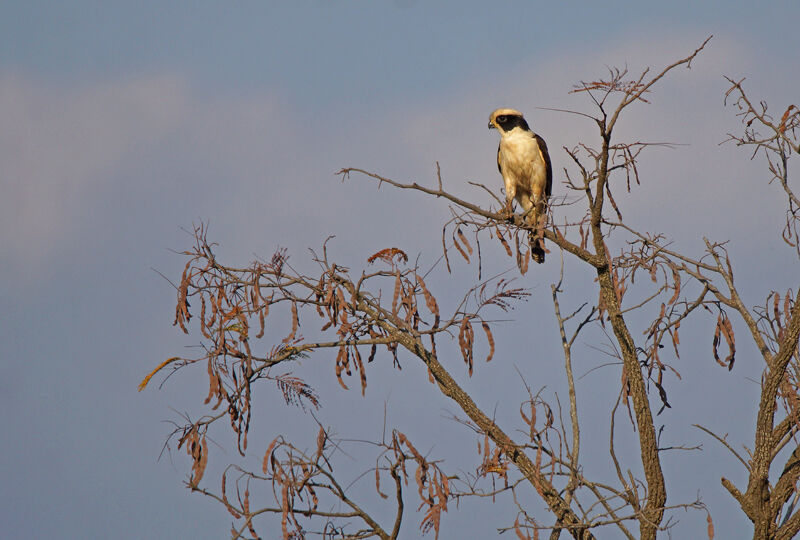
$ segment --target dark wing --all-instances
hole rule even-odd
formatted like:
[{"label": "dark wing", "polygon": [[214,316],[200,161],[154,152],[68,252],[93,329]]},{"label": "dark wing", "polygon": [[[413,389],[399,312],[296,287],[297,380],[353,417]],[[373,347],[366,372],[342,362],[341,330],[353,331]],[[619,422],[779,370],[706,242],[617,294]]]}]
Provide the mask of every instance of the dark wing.
[{"label": "dark wing", "polygon": [[497,164],[498,170],[501,174],[502,176],[502,171],[500,161],[500,145],[498,145],[497,156]]},{"label": "dark wing", "polygon": [[545,194],[548,198],[551,196],[552,186],[552,169],[551,162],[546,143],[545,143],[544,139],[537,134],[534,134],[534,137],[544,158],[546,166],[546,179]]}]

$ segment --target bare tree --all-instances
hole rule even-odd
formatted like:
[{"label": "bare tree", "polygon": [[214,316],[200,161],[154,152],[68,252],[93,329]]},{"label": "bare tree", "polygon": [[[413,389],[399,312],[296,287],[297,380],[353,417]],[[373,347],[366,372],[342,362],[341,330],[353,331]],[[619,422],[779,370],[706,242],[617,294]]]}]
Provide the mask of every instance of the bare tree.
[{"label": "bare tree", "polygon": [[[220,262],[203,226],[198,227],[179,283],[175,322],[186,333],[192,325],[203,335],[202,353],[194,358],[172,357],[158,366],[142,381],[142,389],[156,373],[200,364],[207,369],[209,388],[202,415],[175,428],[176,445],[188,452],[193,466],[186,486],[219,502],[235,518],[232,537],[259,537],[258,529],[280,527],[285,539],[319,534],[324,538],[397,538],[406,523],[407,505],[415,499],[422,514],[420,528],[439,534],[442,514],[455,502],[470,498],[517,508],[516,520],[497,526],[525,540],[548,530],[551,540],[565,532],[574,538],[591,539],[597,530],[612,529],[617,537],[652,539],[675,523],[669,514],[676,509],[706,510],[701,500],[669,502],[658,435],[652,409],[670,407],[663,375],[672,369],[663,350],[666,344],[679,355],[681,325],[708,314],[714,318],[713,358],[729,370],[736,360],[736,334],[752,340],[763,357],[764,367],[753,441],[745,456],[712,426],[697,426],[738,458],[750,477],[746,488],[721,480],[754,525],[754,539],[789,539],[800,531],[798,417],[800,307],[795,292],[766,289],[764,306],[745,306],[734,282],[733,267],[724,243],[705,238],[705,253],[682,253],[660,233],[636,230],[625,221],[613,192],[641,183],[636,160],[651,143],[616,141],[615,129],[626,109],[643,102],[662,78],[681,66],[689,68],[708,40],[695,51],[654,74],[647,70],[633,77],[625,69],[610,69],[604,79],[576,84],[574,92],[586,96],[593,112],[563,111],[582,116],[597,128],[597,141],[564,149],[570,163],[562,177],[569,195],[551,202],[547,227],[539,231],[550,250],[594,272],[597,296],[577,301],[576,308],[562,311],[562,297],[569,288],[563,278],[551,287],[552,308],[559,328],[568,392],[568,420],[564,420],[560,402],[551,403],[524,383],[528,398],[519,406],[523,430],[505,426],[477,404],[439,359],[460,354],[471,377],[478,352],[476,341],[485,338],[488,362],[495,355],[494,318],[530,294],[504,274],[470,284],[458,306],[445,312],[425,282],[426,272],[397,247],[371,254],[363,270],[355,272],[332,261],[326,245],[312,256],[318,270],[309,274],[291,267],[285,249],[241,269]],[[222,472],[219,492],[204,482],[212,427],[222,434],[226,417],[242,457],[247,453],[255,390],[276,387],[286,401],[312,413],[320,405],[316,390],[297,376],[278,369],[313,353],[334,359],[335,378],[344,389],[356,372],[362,393],[366,391],[368,365],[379,355],[399,364],[401,355],[422,362],[433,385],[420,384],[420,392],[440,392],[465,416],[457,418],[478,437],[479,460],[471,474],[447,472],[447,456],[429,457],[399,429],[385,429],[381,441],[345,441],[320,424],[311,449],[277,435],[264,451],[261,470],[248,470],[232,463]],[[438,169],[434,188],[395,180],[362,169],[345,168],[340,173],[448,200],[453,215],[442,229],[443,258],[449,271],[454,257],[480,261],[482,250],[496,250],[513,258],[520,275],[529,271],[528,225],[522,215],[505,213],[503,198],[483,186],[497,204],[485,208],[445,191]],[[608,351],[619,363],[620,386],[604,390],[617,400],[610,417],[608,458],[617,480],[605,483],[582,462],[579,402],[572,367],[573,345],[587,328],[599,328],[608,338]],[[790,156],[799,153],[800,110],[790,105],[778,120],[770,115],[765,103],[752,103],[740,82],[732,81],[727,97],[743,120],[744,133],[730,135],[730,142],[751,148],[787,195],[785,242],[800,255],[798,228],[800,202],[793,191],[787,167]],[[374,511],[371,498],[343,483],[334,464],[347,444],[367,445],[375,460],[362,467],[374,480],[374,494],[385,502]],[[617,415],[625,410],[638,443],[638,452],[618,452]],[[288,320],[290,331],[266,347],[260,344],[274,319]],[[319,340],[299,335],[300,320],[321,320]],[[585,209],[581,218],[569,222],[559,214],[566,205]],[[529,503],[532,494],[545,503],[549,513],[536,515]],[[709,513],[707,536],[715,535]]]}]

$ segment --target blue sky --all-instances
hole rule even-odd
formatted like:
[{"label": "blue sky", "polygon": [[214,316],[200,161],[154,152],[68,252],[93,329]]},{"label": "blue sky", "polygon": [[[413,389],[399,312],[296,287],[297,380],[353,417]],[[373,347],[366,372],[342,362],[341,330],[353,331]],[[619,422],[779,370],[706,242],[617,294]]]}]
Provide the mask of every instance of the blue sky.
[{"label": "blue sky", "polygon": [[[160,361],[197,343],[197,336],[184,337],[171,327],[174,293],[153,269],[177,277],[189,238],[182,229],[207,219],[222,254],[238,264],[288,245],[298,265],[308,264],[307,251],[334,233],[338,256],[354,266],[389,242],[432,261],[437,257],[440,227],[449,216],[446,204],[352,180],[342,184],[332,173],[344,166],[359,166],[400,179],[432,182],[437,159],[450,190],[489,204],[465,182],[499,183],[494,161],[496,134],[485,130],[489,111],[504,104],[521,109],[548,142],[557,168],[567,165],[561,148],[592,137],[591,124],[536,107],[590,109],[581,96],[567,94],[576,81],[602,76],[607,66],[660,67],[686,55],[712,33],[715,37],[690,71],[680,70],[657,88],[651,105],[634,108],[619,129],[622,137],[687,143],[674,150],[653,150],[642,163],[643,189],[620,197],[632,221],[649,229],[667,229],[689,249],[698,249],[700,236],[732,240],[731,250],[742,262],[736,273],[752,305],[763,300],[765,277],[772,288],[793,286],[787,256],[775,234],[781,227],[782,197],[767,187],[764,167],[733,147],[717,145],[738,125],[731,109],[723,107],[724,76],[747,77],[746,88],[778,109],[796,101],[800,77],[797,3],[692,2],[644,3],[398,2],[247,2],[5,2],[0,7],[0,209],[0,386],[2,449],[0,456],[0,520],[10,537],[220,538],[228,533],[228,513],[180,486],[187,470],[182,453],[157,460],[175,411],[197,411],[206,391],[202,372],[137,394],[138,380]],[[701,493],[717,523],[718,538],[732,537],[746,522],[718,483],[736,464],[688,426],[694,422],[715,425],[749,443],[750,404],[728,396],[751,394],[761,366],[745,352],[731,375],[713,366],[708,340],[699,332],[676,365],[685,379],[672,385],[679,405],[664,414],[675,439],[704,443],[704,455],[694,461],[675,458],[675,499]],[[426,410],[447,411],[451,406],[424,385],[413,369],[373,375],[366,399],[324,385],[322,419],[345,436],[369,436],[374,432],[341,423],[342,413],[363,410],[360,424],[379,430],[384,401],[400,426],[414,423],[420,439],[444,431],[473,448],[470,437],[455,425],[442,428],[438,412],[427,422],[410,422]],[[489,390],[515,376],[512,364],[527,366],[536,382],[559,391],[557,348],[551,351],[554,369],[520,359],[520,332],[508,324],[505,349],[466,383],[483,402],[513,419],[519,399],[506,404]],[[543,336],[551,335],[553,322],[547,292],[558,271],[553,264],[525,277],[535,296],[513,315]],[[304,437],[304,419],[278,408],[252,440],[282,429]],[[584,383],[588,402],[609,410],[602,383],[616,384],[619,375],[610,371]],[[704,531],[705,516],[681,515],[677,538]],[[322,376],[307,364],[306,376],[332,384],[331,367],[322,357]],[[587,346],[580,361],[583,373],[601,361]],[[499,524],[477,513],[479,531],[490,536]],[[444,526],[458,532],[462,516],[453,509]],[[461,268],[458,283],[468,284],[474,269]],[[754,224],[753,211],[779,209]],[[417,517],[410,515],[407,539],[415,537]],[[446,289],[451,283],[442,275],[430,281]],[[470,467],[471,453],[453,459]],[[440,440],[431,451],[453,451]],[[777,262],[763,266],[764,252]]]}]

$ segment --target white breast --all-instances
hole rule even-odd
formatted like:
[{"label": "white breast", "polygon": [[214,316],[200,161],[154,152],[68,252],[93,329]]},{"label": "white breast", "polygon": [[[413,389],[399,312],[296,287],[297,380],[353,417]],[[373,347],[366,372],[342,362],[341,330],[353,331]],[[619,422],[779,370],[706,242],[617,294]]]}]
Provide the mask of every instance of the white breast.
[{"label": "white breast", "polygon": [[499,161],[507,193],[512,194],[522,204],[521,197],[530,197],[534,194],[539,195],[543,192],[546,181],[546,165],[536,140],[531,133],[519,129],[515,129],[510,132],[502,135],[500,143]]}]

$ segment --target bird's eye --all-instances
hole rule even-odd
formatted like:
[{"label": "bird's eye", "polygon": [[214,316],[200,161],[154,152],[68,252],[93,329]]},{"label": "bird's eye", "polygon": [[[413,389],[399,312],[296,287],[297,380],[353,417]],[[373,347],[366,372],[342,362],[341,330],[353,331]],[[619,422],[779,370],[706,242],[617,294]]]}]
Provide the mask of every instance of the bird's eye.
[{"label": "bird's eye", "polygon": [[504,123],[506,120],[507,119],[505,115],[500,115],[502,116],[498,116],[496,120],[499,123]]}]

